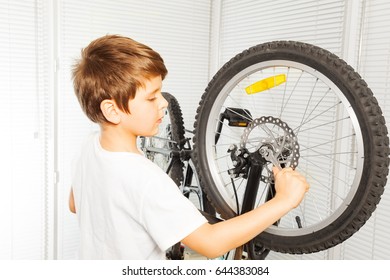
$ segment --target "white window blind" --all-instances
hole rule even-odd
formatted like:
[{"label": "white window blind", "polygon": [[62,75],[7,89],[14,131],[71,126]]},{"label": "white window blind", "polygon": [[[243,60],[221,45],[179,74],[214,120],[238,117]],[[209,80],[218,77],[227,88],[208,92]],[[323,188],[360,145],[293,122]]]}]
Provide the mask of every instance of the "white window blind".
[{"label": "white window blind", "polygon": [[[357,60],[359,72],[371,88],[380,105],[386,119],[388,129],[390,125],[390,38],[390,3],[385,0],[367,0],[362,2],[362,13],[363,19],[361,34],[361,46],[360,55]],[[390,234],[390,194],[388,189],[389,183],[388,183],[382,196],[382,199],[373,215],[365,226],[355,235],[343,245],[342,258],[347,259],[390,259],[390,244],[388,239]]]},{"label": "white window blind", "polygon": [[290,1],[286,0],[264,1],[245,0],[239,1],[226,0],[221,2],[220,65],[228,60],[234,55],[251,46],[275,40],[293,40],[306,42],[318,45],[338,54],[340,54],[342,41],[344,5],[344,1],[337,0],[315,1]]},{"label": "white window blind", "polygon": [[192,128],[196,107],[208,81],[208,69],[210,0],[194,1],[190,0],[180,1],[94,1],[90,0],[86,1],[67,0],[59,2],[59,28],[58,32],[59,40],[59,53],[58,57],[60,65],[58,99],[59,108],[58,113],[58,164],[60,176],[58,214],[58,259],[64,259],[73,258],[78,240],[77,236],[78,228],[75,215],[69,213],[67,203],[70,185],[70,167],[72,156],[88,132],[97,127],[89,122],[83,114],[73,93],[70,72],[71,66],[75,59],[79,57],[81,48],[85,47],[91,40],[106,34],[121,34],[132,38],[148,45],[161,54],[167,66],[169,73],[163,84],[163,90],[171,93],[177,97],[184,113],[186,127]]},{"label": "white window blind", "polygon": [[47,30],[43,16],[44,12],[42,1],[27,0],[21,1],[14,1],[0,0],[0,9],[0,122],[1,130],[0,145],[2,162],[0,172],[1,181],[0,214],[1,225],[0,238],[0,259],[42,259],[47,257],[48,253],[49,220],[48,201],[50,194],[49,187],[50,181],[48,171],[49,156],[48,152],[50,123],[49,119],[48,58]]}]

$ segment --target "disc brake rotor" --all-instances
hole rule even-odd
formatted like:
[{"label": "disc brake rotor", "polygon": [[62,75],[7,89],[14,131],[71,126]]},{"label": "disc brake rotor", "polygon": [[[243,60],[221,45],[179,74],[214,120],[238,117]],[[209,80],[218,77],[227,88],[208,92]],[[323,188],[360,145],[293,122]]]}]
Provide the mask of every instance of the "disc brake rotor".
[{"label": "disc brake rotor", "polygon": [[[272,169],[272,163],[278,164],[280,168],[289,167],[294,169],[298,166],[299,156],[299,146],[296,135],[295,135],[293,130],[284,122],[280,119],[269,116],[267,117],[263,116],[255,119],[246,127],[241,137],[240,148],[246,149],[250,152],[257,152],[266,149],[269,154],[273,157],[274,162],[268,161],[270,164],[265,165],[267,170],[268,170],[269,174],[273,174]],[[262,178],[263,179],[267,179],[266,177]]]}]

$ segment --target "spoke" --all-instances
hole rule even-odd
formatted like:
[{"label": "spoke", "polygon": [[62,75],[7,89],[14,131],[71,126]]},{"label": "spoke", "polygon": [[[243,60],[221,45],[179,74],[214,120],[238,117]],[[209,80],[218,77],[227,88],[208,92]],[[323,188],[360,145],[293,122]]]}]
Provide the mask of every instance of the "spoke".
[{"label": "spoke", "polygon": [[322,97],[317,103],[311,111],[310,113],[305,120],[305,123],[308,119],[312,114],[327,95],[331,90],[331,88],[328,88],[328,89]]},{"label": "spoke", "polygon": [[[256,112],[258,108],[256,103],[257,97],[256,99],[256,95],[252,95],[254,94],[250,95],[250,98],[252,102],[251,103],[252,112]],[[245,87],[242,88],[242,93],[244,96],[247,95],[246,92]],[[251,85],[253,83],[249,78],[248,80]],[[262,70],[260,70],[261,75],[263,75]]]},{"label": "spoke", "polygon": [[334,123],[340,122],[351,118],[349,116],[347,117],[336,120],[321,124],[313,127],[307,128],[303,130],[300,130],[300,132],[304,132],[309,130],[316,129],[320,127],[321,127]]},{"label": "spoke", "polygon": [[226,173],[227,175],[230,168],[228,169],[219,170],[217,174],[220,175]]},{"label": "spoke", "polygon": [[260,138],[259,137],[255,137],[250,139],[249,139],[246,141],[245,142],[246,144],[250,143],[248,144],[255,143],[259,143],[262,141],[258,139]]},{"label": "spoke", "polygon": [[[258,140],[252,140],[250,141],[246,141],[245,143],[246,147],[249,143],[250,147],[251,148],[255,148],[259,146],[259,145],[253,143],[260,143],[260,141]],[[249,148],[248,146],[247,148]]]},{"label": "spoke", "polygon": [[230,145],[235,144],[239,146],[239,142],[233,142],[235,143],[230,142],[228,143],[218,143],[217,145],[213,145],[211,146],[215,148],[217,147],[228,146],[232,146]]},{"label": "spoke", "polygon": [[[335,104],[318,114],[312,118],[306,121],[296,128],[295,127],[294,131],[298,129],[299,130],[301,126],[302,126],[312,121],[318,117],[324,114],[330,110],[336,107],[342,103],[341,101]],[[297,136],[297,133],[296,134]]]},{"label": "spoke", "polygon": [[[359,153],[357,152],[336,152],[327,154],[321,153],[317,151],[310,148],[307,148],[308,149],[309,149],[315,153],[316,153],[316,155],[310,154],[308,154],[304,157],[315,157],[322,156],[327,158],[333,161],[345,166],[349,168],[349,169],[356,170],[356,167],[351,166],[332,157],[330,156],[339,155],[347,155],[345,154],[353,155],[353,154],[357,155]],[[304,146],[306,145],[300,145],[305,148],[307,147]]]},{"label": "spoke", "polygon": [[[239,108],[243,109],[242,106],[243,105],[236,100],[236,99],[231,96],[231,94],[228,95],[228,96]],[[254,120],[253,119],[248,117],[249,116],[241,116],[243,117],[250,121]],[[222,106],[222,108],[228,109],[228,107]],[[234,113],[236,113],[235,111]]]},{"label": "spoke", "polygon": [[300,154],[301,153],[304,151],[309,150],[307,149],[313,150],[313,148],[314,148],[325,145],[338,141],[344,139],[355,136],[355,134],[350,134],[352,135],[347,135],[336,139],[325,142],[322,143],[314,146],[308,147],[307,147],[304,149],[300,150]]},{"label": "spoke", "polygon": [[[237,133],[231,128],[233,127],[231,127],[227,124],[222,121],[218,118],[217,121],[217,123],[221,123],[223,127],[227,127],[232,133]],[[223,107],[227,109],[229,108]],[[232,111],[231,109],[230,111]]]},{"label": "spoke", "polygon": [[289,81],[288,77],[289,78],[290,67],[287,68],[286,81],[284,87],[283,95],[282,100],[281,108],[279,116],[280,120],[283,112],[283,110],[282,112],[284,106],[284,102],[287,89],[287,81]]},{"label": "spoke", "polygon": [[[257,202],[256,208],[260,206],[260,203],[264,200],[262,200],[266,194],[266,192],[271,191],[272,193],[271,185],[268,181],[263,189],[263,190],[258,200],[258,204]],[[275,195],[271,193],[272,197]]]},{"label": "spoke", "polygon": [[296,209],[293,210],[289,212],[284,216],[281,218],[279,223],[278,224],[279,227],[281,227],[289,229],[293,229],[298,228],[295,218],[297,216],[295,212],[297,212],[297,211],[301,213],[301,216],[304,215],[304,210],[302,210],[301,205],[300,203],[299,207],[300,211],[299,211]]},{"label": "spoke", "polygon": [[[305,227],[307,224],[306,219],[305,212],[303,208],[302,204],[303,203],[299,204],[299,210],[300,210],[299,212],[301,213],[300,217],[302,218],[301,223],[302,223],[302,227]],[[318,209],[316,208],[317,213],[318,213]]]},{"label": "spoke", "polygon": [[252,121],[253,119],[247,116],[242,115],[228,107],[222,107],[234,113],[239,116],[244,118],[245,119],[249,121]]},{"label": "spoke", "polygon": [[[311,164],[311,166],[317,167],[321,172],[329,175],[334,178],[343,183],[347,186],[349,187],[349,183],[345,181],[339,177],[334,175],[334,173],[329,171],[324,171],[324,169],[323,167],[316,164],[312,161],[306,158],[300,158]],[[331,192],[334,193],[328,186],[322,185],[325,187]],[[334,195],[338,196],[341,200],[344,200],[344,198],[343,198],[337,194]],[[319,182],[318,180],[317,182]]]},{"label": "spoke", "polygon": [[[272,94],[270,94],[272,102],[272,103],[275,107],[275,112],[278,112],[279,111],[278,106],[278,101],[277,103],[274,99],[274,95]],[[273,67],[273,77],[276,77],[277,75],[275,71],[276,69],[276,67]],[[268,89],[268,92],[270,92],[270,89]],[[287,79],[286,80],[287,82]]]},{"label": "spoke", "polygon": [[323,219],[323,218],[318,208],[318,205],[316,204],[322,204],[322,207],[326,210],[327,210],[331,212],[328,205],[327,205],[322,201],[317,198],[317,196],[316,196],[310,192],[309,193],[308,191],[307,196],[311,197],[311,200],[316,212],[319,219],[321,222]]},{"label": "spoke", "polygon": [[230,180],[226,183],[223,185],[226,187],[233,184],[231,183],[234,182],[234,183],[239,180],[243,180],[244,179],[240,177],[236,177],[238,178],[234,178],[233,180]]},{"label": "spoke", "polygon": [[239,185],[236,190],[237,192],[238,194],[238,192],[241,188],[241,186],[242,186],[244,181],[248,181],[246,179],[240,178],[242,179]]},{"label": "spoke", "polygon": [[257,127],[261,127],[267,134],[268,135],[272,137],[276,144],[277,141],[272,130],[269,128],[268,128],[266,124],[262,124]]},{"label": "spoke", "polygon": [[[331,210],[329,206],[324,203],[323,199],[320,199],[316,197],[313,193],[309,191],[308,194],[309,194],[314,197],[318,204],[322,204],[324,209],[330,211],[328,212],[332,213],[335,212]],[[311,179],[312,180],[316,182],[322,186],[326,188],[331,192],[329,193],[333,193],[328,187],[321,182],[319,181],[308,173],[305,173],[306,177],[310,177]],[[345,199],[340,197],[340,198],[343,202],[344,200]]]},{"label": "spoke", "polygon": [[[236,178],[232,180],[235,182],[240,180],[240,182],[238,186],[237,188],[236,186],[236,193],[237,191],[237,194],[240,189],[242,185],[245,180],[245,179],[238,177],[240,178]],[[229,183],[226,183],[225,185],[225,189],[228,185],[232,185],[232,181],[230,179]],[[232,195],[231,198],[234,198],[235,195],[233,193],[233,197]]]},{"label": "spoke", "polygon": [[[216,161],[218,161],[225,158],[230,156],[230,154],[226,153],[228,154],[225,154],[221,156],[215,158]],[[229,145],[231,145],[230,143]]]},{"label": "spoke", "polygon": [[285,104],[284,105],[283,103],[284,107],[282,105],[280,116],[280,119],[282,115],[284,111],[284,110],[289,102],[289,101],[291,98],[291,97],[295,90],[304,72],[303,70],[302,70],[300,75],[293,88]]},{"label": "spoke", "polygon": [[[226,138],[232,139],[238,142],[240,142],[241,138],[239,137],[234,137],[230,135],[225,134],[216,132],[216,134],[219,134],[221,136],[228,137]],[[219,144],[217,145],[213,145],[214,147],[219,145]]]},{"label": "spoke", "polygon": [[[313,151],[318,154],[308,154],[305,156],[309,157],[326,156],[337,155],[356,154],[357,156],[358,152],[352,152],[354,151],[348,152],[337,152],[325,154],[324,153],[320,153],[316,151],[313,150]],[[303,146],[304,148],[304,145],[300,145]]]},{"label": "spoke", "polygon": [[319,79],[317,78],[312,88],[309,99],[308,99],[304,113],[302,117],[301,123],[297,130],[296,134],[298,134],[301,127],[304,122],[305,117],[311,100],[314,92],[314,90]]}]

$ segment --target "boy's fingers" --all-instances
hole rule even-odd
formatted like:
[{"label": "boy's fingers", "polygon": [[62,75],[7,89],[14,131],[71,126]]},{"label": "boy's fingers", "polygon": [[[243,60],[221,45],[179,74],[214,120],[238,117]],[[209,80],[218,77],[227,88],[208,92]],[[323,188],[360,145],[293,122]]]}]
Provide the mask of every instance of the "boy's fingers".
[{"label": "boy's fingers", "polygon": [[280,171],[279,168],[278,168],[274,166],[273,167],[273,173],[275,177],[276,177],[276,176],[279,172]]},{"label": "boy's fingers", "polygon": [[280,173],[285,173],[290,171],[294,171],[293,170],[291,167],[287,167],[282,169],[280,169],[277,167],[273,166],[273,170],[274,176],[275,177]]}]

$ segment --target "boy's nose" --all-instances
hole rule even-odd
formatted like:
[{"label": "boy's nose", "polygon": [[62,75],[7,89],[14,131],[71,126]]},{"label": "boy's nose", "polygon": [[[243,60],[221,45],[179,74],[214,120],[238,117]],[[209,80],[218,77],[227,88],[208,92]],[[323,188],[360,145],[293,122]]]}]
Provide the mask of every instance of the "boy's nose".
[{"label": "boy's nose", "polygon": [[169,104],[167,100],[162,96],[161,107],[162,109],[166,109],[167,108]]}]

